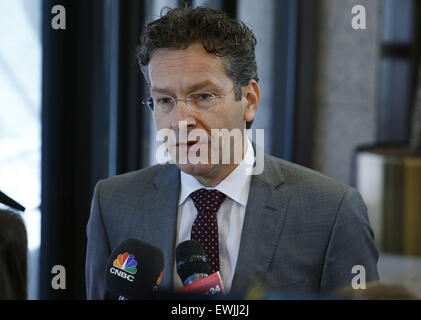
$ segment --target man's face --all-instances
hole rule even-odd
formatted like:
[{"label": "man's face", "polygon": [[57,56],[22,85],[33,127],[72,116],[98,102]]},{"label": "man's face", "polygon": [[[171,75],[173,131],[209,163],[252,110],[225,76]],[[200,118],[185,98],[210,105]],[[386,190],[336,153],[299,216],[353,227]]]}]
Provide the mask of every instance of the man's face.
[{"label": "man's face", "polygon": [[[227,171],[227,164],[211,164],[211,129],[239,129],[243,134],[246,122],[254,119],[254,115],[257,109],[258,102],[250,107],[250,100],[254,101],[247,92],[250,91],[249,85],[255,89],[258,83],[249,84],[243,88],[243,97],[236,102],[233,82],[226,73],[222,58],[218,57],[205,51],[201,44],[192,44],[186,50],[172,49],[159,49],[153,55],[148,67],[151,84],[151,93],[153,97],[168,97],[184,99],[191,93],[202,92],[210,92],[216,96],[227,95],[224,97],[216,100],[216,105],[210,110],[198,110],[186,105],[185,101],[180,101],[170,113],[162,113],[154,112],[154,119],[158,129],[173,129],[179,142],[180,121],[185,121],[187,125],[187,134],[194,129],[201,129],[208,136],[208,163],[193,164],[188,161],[185,165],[176,160],[178,167],[185,172],[194,176],[206,179],[212,179],[222,175]],[[186,146],[178,145],[176,149],[177,153],[186,151]]]}]

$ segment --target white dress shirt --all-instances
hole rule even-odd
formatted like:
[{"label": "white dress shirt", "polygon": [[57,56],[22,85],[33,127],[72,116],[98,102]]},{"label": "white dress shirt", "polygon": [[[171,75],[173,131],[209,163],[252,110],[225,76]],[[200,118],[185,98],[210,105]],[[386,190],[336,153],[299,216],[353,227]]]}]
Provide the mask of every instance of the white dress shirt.
[{"label": "white dress shirt", "polygon": [[[227,195],[217,212],[219,239],[220,272],[225,291],[226,293],[230,291],[238,256],[245,212],[249,193],[251,179],[251,175],[246,174],[247,167],[254,163],[254,156],[253,147],[249,139],[247,139],[247,149],[244,158],[240,163],[226,178],[213,188],[207,188],[200,183],[192,176],[181,171],[181,187],[178,208],[176,246],[183,241],[191,239],[191,231],[193,223],[197,215],[197,211],[192,200],[189,195],[193,192],[201,188],[210,189],[215,189]],[[183,284],[176,270],[176,265],[174,261],[174,290],[181,288]]]}]

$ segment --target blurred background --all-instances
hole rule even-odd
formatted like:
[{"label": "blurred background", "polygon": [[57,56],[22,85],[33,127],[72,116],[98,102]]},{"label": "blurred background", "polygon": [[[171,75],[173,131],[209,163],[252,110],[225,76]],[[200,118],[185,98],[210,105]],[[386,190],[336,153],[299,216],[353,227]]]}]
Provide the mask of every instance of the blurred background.
[{"label": "blurred background", "polygon": [[[197,1],[157,0],[0,0],[0,189],[27,208],[23,215],[28,232],[28,274],[30,299],[85,299],[84,271],[86,240],[85,228],[88,220],[93,187],[99,179],[149,166],[155,163],[155,130],[150,112],[139,101],[149,93],[135,57],[135,49],[144,24],[157,18],[163,6],[201,5],[221,9],[245,22],[255,33],[257,40],[257,55],[262,101],[252,129],[265,129],[265,152],[319,171],[337,180],[358,188],[366,202],[377,245],[381,252],[379,267],[381,281],[402,284],[421,295],[421,169],[420,40],[421,2],[416,0],[220,0]],[[55,264],[66,267],[66,290],[51,289],[52,268]],[[54,30],[52,9],[56,4],[65,7],[66,29]],[[366,29],[354,29],[352,25],[355,5],[365,7]]]}]

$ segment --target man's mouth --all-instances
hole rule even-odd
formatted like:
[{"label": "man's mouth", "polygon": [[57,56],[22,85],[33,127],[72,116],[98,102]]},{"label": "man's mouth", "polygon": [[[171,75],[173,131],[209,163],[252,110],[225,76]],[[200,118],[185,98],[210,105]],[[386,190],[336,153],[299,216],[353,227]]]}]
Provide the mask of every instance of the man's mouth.
[{"label": "man's mouth", "polygon": [[185,142],[187,143],[181,142],[183,143],[177,142],[176,145],[177,147],[182,146],[187,146],[188,148],[192,146],[198,142],[199,141],[191,140],[189,141]]}]

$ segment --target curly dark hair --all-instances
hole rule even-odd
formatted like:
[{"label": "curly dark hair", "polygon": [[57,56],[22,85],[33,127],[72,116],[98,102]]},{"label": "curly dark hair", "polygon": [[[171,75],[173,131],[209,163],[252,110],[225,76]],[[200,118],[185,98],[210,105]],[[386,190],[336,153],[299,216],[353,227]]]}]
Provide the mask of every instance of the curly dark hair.
[{"label": "curly dark hair", "polygon": [[[201,42],[206,51],[220,57],[225,57],[224,61],[226,73],[234,81],[236,101],[240,100],[242,95],[241,88],[252,79],[258,81],[257,68],[255,53],[256,39],[252,31],[242,22],[228,16],[224,11],[201,7],[192,8],[188,7],[171,9],[165,6],[161,11],[161,17],[146,25],[141,37],[141,43],[137,48],[137,57],[142,71],[150,87],[150,81],[148,71],[148,65],[155,50],[162,48],[170,48],[185,49],[191,44]],[[165,9],[169,9],[164,16],[163,13]],[[247,124],[247,128],[251,127],[251,122]]]}]

